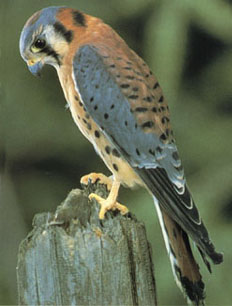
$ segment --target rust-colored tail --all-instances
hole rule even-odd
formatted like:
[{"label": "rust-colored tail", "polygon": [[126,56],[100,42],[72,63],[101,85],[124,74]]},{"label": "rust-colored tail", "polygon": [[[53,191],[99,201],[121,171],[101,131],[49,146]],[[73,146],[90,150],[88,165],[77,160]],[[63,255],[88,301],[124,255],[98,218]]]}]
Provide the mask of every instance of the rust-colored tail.
[{"label": "rust-colored tail", "polygon": [[159,207],[158,203],[155,203],[159,218],[166,246],[171,263],[172,269],[176,282],[178,286],[186,297],[189,303],[196,305],[204,305],[204,300],[205,296],[204,287],[205,287],[199,270],[199,267],[194,258],[192,252],[188,237],[185,231],[172,219],[163,211]]}]

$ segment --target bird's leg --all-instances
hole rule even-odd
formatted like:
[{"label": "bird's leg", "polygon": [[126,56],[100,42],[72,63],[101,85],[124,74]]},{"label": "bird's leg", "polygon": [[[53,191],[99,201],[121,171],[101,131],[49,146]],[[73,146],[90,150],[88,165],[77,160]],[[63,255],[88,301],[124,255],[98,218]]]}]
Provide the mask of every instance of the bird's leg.
[{"label": "bird's leg", "polygon": [[99,214],[99,219],[104,219],[105,215],[105,213],[109,210],[113,210],[117,209],[121,212],[122,216],[128,212],[128,208],[125,206],[117,202],[118,191],[119,191],[120,186],[120,182],[116,181],[117,180],[112,180],[112,178],[107,177],[102,174],[92,173],[90,174],[85,176],[81,178],[81,183],[86,185],[91,180],[92,184],[99,180],[99,183],[105,184],[110,192],[107,198],[108,199],[105,199],[93,193],[90,194],[89,197],[90,200],[94,199],[100,204],[101,208]]},{"label": "bird's leg", "polygon": [[96,194],[92,193],[88,196],[90,200],[94,199],[100,204],[101,208],[99,214],[99,219],[104,219],[105,215],[105,213],[109,210],[113,210],[118,209],[121,213],[123,215],[127,213],[128,212],[128,208],[125,206],[121,204],[116,201],[117,199],[120,183],[117,181],[113,181],[112,187],[108,196],[107,199],[105,199],[101,197]]}]

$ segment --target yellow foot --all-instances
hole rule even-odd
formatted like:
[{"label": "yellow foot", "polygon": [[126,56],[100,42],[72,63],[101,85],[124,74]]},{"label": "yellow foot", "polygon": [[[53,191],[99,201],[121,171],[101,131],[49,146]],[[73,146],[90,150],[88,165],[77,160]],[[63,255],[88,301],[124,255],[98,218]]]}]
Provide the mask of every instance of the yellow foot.
[{"label": "yellow foot", "polygon": [[[101,208],[99,214],[99,219],[104,219],[105,215],[105,213],[109,210],[114,210],[118,209],[121,213],[123,215],[127,213],[128,213],[128,208],[125,206],[117,202],[118,191],[121,184],[117,181],[113,181],[107,177],[101,174],[100,181],[100,183],[106,184],[108,189],[109,185],[109,180],[110,182],[110,191],[109,196],[105,199],[93,193],[90,194],[89,197],[90,200],[94,199],[100,204]],[[87,177],[87,183],[90,178],[92,181],[92,175],[96,182],[96,176],[100,174],[97,174],[93,173],[88,176],[87,175],[81,179],[81,183],[82,183],[82,179],[84,178],[84,182],[85,181]],[[97,178],[98,179],[99,179],[99,175]],[[108,180],[106,182],[105,178],[106,179]],[[104,181],[101,180],[103,179]]]},{"label": "yellow foot", "polygon": [[102,184],[106,185],[108,191],[110,191],[112,187],[112,179],[109,177],[108,177],[101,173],[90,173],[90,174],[83,176],[80,181],[82,185],[88,185],[89,181],[90,182],[93,184],[97,182],[100,182],[98,183]]},{"label": "yellow foot", "polygon": [[109,210],[114,210],[118,209],[122,215],[126,214],[129,211],[127,207],[115,201],[116,202],[112,202],[109,198],[105,199],[97,195],[97,194],[92,193],[89,195],[89,199],[91,200],[94,199],[100,204],[101,208],[99,214],[99,219],[104,219],[105,215],[105,213]]}]

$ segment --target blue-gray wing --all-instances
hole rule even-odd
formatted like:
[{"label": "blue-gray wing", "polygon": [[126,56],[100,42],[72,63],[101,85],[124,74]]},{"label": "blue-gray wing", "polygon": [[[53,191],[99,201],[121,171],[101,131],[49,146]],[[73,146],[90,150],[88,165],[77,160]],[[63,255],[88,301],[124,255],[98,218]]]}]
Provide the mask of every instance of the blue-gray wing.
[{"label": "blue-gray wing", "polygon": [[79,49],[74,58],[73,67],[74,80],[77,89],[80,94],[86,108],[94,120],[104,132],[107,138],[115,145],[119,146],[123,151],[126,158],[133,167],[144,168],[155,168],[159,166],[165,169],[170,179],[178,188],[182,188],[185,183],[183,173],[183,169],[179,168],[181,164],[179,159],[176,154],[177,149],[174,143],[166,144],[162,143],[159,138],[153,133],[145,133],[138,123],[135,116],[132,112],[131,105],[115,80],[115,75],[109,71],[104,63],[102,58],[94,46],[86,45]]},{"label": "blue-gray wing", "polygon": [[145,133],[138,121],[131,108],[131,103],[125,95],[116,80],[116,76],[117,62],[111,63],[114,67],[114,72],[105,64],[104,59],[99,50],[95,46],[89,45],[84,45],[79,49],[74,58],[73,65],[73,76],[76,88],[89,114],[112,144],[134,169],[159,201],[162,206],[192,237],[196,242],[213,260],[214,249],[209,239],[208,234],[200,218],[187,187],[186,186],[183,171],[175,143],[163,143],[155,133]]}]

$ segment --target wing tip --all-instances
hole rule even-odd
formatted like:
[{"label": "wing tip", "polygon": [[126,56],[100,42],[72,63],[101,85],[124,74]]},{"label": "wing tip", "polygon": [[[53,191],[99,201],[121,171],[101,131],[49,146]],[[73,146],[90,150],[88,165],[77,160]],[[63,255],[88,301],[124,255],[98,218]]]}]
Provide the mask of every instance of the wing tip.
[{"label": "wing tip", "polygon": [[223,262],[224,254],[220,252],[221,253],[218,253],[214,251],[214,252],[211,256],[211,258],[214,264],[221,264]]},{"label": "wing tip", "polygon": [[206,253],[210,258],[214,264],[219,264],[223,262],[223,253],[221,252],[216,252],[213,243],[209,240],[208,246],[205,251],[206,251]]}]

